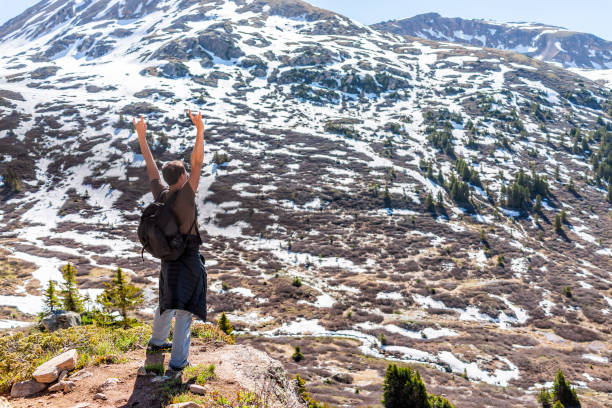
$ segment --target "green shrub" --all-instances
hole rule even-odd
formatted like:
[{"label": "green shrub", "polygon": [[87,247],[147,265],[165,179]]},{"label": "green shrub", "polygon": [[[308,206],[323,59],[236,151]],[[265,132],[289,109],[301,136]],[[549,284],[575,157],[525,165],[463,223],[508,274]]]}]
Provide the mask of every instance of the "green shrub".
[{"label": "green shrub", "polygon": [[292,355],[292,359],[296,362],[303,360],[304,356],[302,352],[301,351],[299,346],[296,346],[293,354]]},{"label": "green shrub", "polygon": [[224,312],[223,312],[218,320],[218,326],[220,330],[224,333],[228,335],[231,335],[233,331],[233,328],[227,317]]},{"label": "green shrub", "polygon": [[452,404],[445,398],[427,393],[425,386],[420,376],[419,372],[408,367],[402,367],[392,364],[387,367],[383,388],[383,398],[382,403],[387,408],[403,408],[407,407],[414,408],[454,408]]},{"label": "green shrub", "polygon": [[294,277],[292,281],[292,285],[296,287],[300,287],[302,286],[302,282],[300,278],[298,277]]}]

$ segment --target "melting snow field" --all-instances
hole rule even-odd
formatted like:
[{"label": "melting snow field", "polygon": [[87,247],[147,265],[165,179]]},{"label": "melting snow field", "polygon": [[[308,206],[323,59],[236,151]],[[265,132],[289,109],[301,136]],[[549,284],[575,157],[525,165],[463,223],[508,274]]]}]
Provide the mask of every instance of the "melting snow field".
[{"label": "melting snow field", "polygon": [[[304,337],[308,336],[319,337],[335,337],[359,340],[363,344],[360,348],[364,354],[379,358],[384,358],[394,361],[417,362],[430,364],[442,370],[449,366],[453,373],[462,374],[466,370],[470,379],[481,381],[494,385],[507,386],[510,380],[519,379],[519,371],[517,367],[504,357],[496,357],[507,366],[507,370],[497,369],[492,373],[478,367],[476,362],[464,362],[449,351],[442,351],[436,355],[416,349],[402,346],[383,346],[376,337],[362,333],[356,330],[349,330],[329,331],[319,324],[318,319],[298,319],[290,323],[286,323],[276,329],[258,333],[268,337],[285,336]],[[457,336],[453,330],[428,328],[423,330],[433,337],[448,336]],[[412,333],[392,325],[382,326],[387,330],[412,337]],[[379,326],[371,324],[356,325],[356,328],[371,329]],[[399,353],[402,357],[392,357],[385,352]],[[422,337],[419,333],[417,338]]]}]

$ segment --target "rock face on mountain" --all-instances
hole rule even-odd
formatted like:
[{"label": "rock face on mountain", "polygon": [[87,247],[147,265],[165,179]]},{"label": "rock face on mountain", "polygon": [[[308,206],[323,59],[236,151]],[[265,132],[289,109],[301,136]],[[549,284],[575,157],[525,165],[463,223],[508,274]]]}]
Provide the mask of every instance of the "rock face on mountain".
[{"label": "rock face on mountain", "polygon": [[[143,206],[152,200],[143,159],[130,123],[133,116],[146,115],[152,151],[159,164],[172,160],[189,161],[194,135],[186,109],[201,110],[206,120],[206,160],[197,197],[209,282],[208,301],[211,320],[224,311],[239,332],[250,333],[252,343],[282,361],[292,375],[306,370],[315,398],[339,406],[379,405],[386,358],[424,364],[430,392],[446,395],[459,406],[537,406],[531,387],[548,382],[561,367],[572,382],[588,388],[589,406],[599,407],[610,401],[612,302],[611,263],[612,95],[609,89],[560,67],[522,54],[478,46],[407,37],[381,31],[297,1],[105,1],[107,9],[85,0],[77,2],[42,2],[2,28],[0,69],[0,244],[8,254],[0,259],[2,275],[11,289],[1,294],[0,324],[40,313],[40,295],[49,280],[62,280],[58,270],[66,261],[78,266],[78,284],[93,297],[119,265],[146,294],[144,316],[156,306],[158,261],[142,257],[135,230]],[[297,364],[290,357],[299,345],[305,358]]]},{"label": "rock face on mountain", "polygon": [[379,23],[371,26],[375,29],[396,34],[429,39],[436,41],[448,41],[517,52],[545,61],[558,63],[566,67],[572,67],[598,69],[612,68],[612,42],[603,39],[591,34],[569,31],[563,28],[532,23],[499,23],[483,20],[472,20],[457,18],[446,18],[437,13],[427,13],[410,18]]}]

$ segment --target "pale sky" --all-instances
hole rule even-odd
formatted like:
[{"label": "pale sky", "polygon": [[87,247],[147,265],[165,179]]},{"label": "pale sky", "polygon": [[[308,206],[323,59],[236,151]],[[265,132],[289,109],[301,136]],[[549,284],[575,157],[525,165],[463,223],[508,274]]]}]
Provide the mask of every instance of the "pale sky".
[{"label": "pale sky", "polygon": [[[405,18],[428,12],[437,12],[446,17],[479,18],[490,19],[501,22],[520,21],[537,22],[594,34],[612,42],[612,0],[606,0],[431,0],[309,0],[311,4],[340,13],[365,24],[370,24],[382,21]],[[0,25],[38,2],[37,0],[0,0]]]}]

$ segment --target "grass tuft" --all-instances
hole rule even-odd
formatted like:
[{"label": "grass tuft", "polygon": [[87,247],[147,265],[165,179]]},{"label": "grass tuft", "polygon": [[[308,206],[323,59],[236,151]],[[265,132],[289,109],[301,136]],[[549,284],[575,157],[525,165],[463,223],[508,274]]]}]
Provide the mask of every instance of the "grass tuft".
[{"label": "grass tuft", "polygon": [[206,381],[215,377],[215,367],[212,363],[208,366],[200,365],[190,366],[186,367],[183,371],[183,376],[187,382],[193,381],[197,384],[203,386],[206,382]]},{"label": "grass tuft", "polygon": [[235,344],[235,340],[233,337],[226,334],[218,327],[214,325],[203,323],[197,323],[192,325],[191,330],[191,335],[196,338],[203,339],[215,342],[220,342],[230,344]]}]

